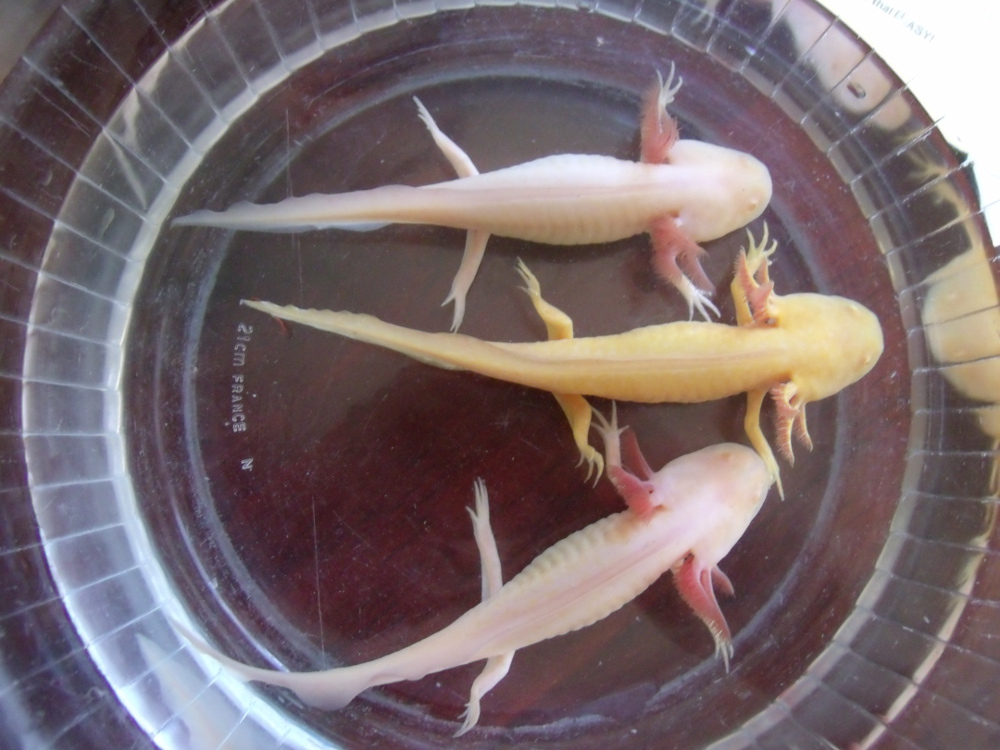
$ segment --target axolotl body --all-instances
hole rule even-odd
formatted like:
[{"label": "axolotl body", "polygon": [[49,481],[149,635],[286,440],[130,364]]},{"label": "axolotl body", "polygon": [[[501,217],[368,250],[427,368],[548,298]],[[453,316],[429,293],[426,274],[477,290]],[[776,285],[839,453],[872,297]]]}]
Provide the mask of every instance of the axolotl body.
[{"label": "axolotl body", "polygon": [[421,332],[385,322],[365,314],[312,310],[247,300],[242,303],[282,319],[388,348],[437,367],[467,371],[552,392],[567,417],[578,449],[592,469],[602,470],[602,456],[587,442],[592,413],[585,396],[649,403],[697,403],[748,393],[745,427],[749,439],[766,462],[781,489],[777,463],[759,425],[762,402],[770,392],[777,405],[779,448],[789,461],[793,460],[791,438],[793,431],[807,447],[811,447],[805,416],[805,404],[834,395],[866,374],[880,357],[884,343],[878,318],[860,303],[841,297],[814,293],[774,294],[767,267],[775,245],[768,247],[766,234],[757,244],[751,236],[749,250],[740,254],[732,287],[738,326],[690,320],[654,325],[610,335],[574,338],[572,320],[541,297],[540,285],[525,265],[519,266],[528,294],[547,327],[550,340],[533,342],[490,342],[459,334]]},{"label": "axolotl body", "polygon": [[719,238],[759,217],[770,201],[772,186],[768,168],[748,154],[704,142],[680,139],[676,123],[666,112],[681,83],[672,84],[673,70],[666,84],[660,82],[647,97],[641,127],[641,161],[633,162],[602,155],[576,154],[555,155],[480,174],[467,154],[440,130],[425,107],[416,99],[420,115],[434,140],[458,174],[458,179],[419,187],[392,185],[352,192],[291,197],[274,204],[239,203],[222,212],[202,210],[174,220],[175,225],[210,226],[259,231],[299,231],[330,228],[372,230],[390,223],[431,224],[468,230],[464,256],[445,303],[455,302],[452,330],[458,330],[464,315],[466,295],[476,275],[490,234],[562,246],[610,242],[646,232],[652,237],[655,268],[685,296],[692,314],[695,308],[708,320],[710,310],[719,313],[707,295],[713,288],[698,261],[703,250],[697,243]]},{"label": "axolotl body", "polygon": [[[291,688],[306,704],[325,709],[340,709],[367,688],[420,677],[483,659],[486,667],[473,683],[460,735],[473,727],[479,719],[481,698],[507,674],[516,650],[588,626],[623,607],[669,570],[684,600],[708,627],[728,669],[732,648],[730,632],[716,599],[713,586],[732,595],[732,585],[718,567],[760,509],[771,483],[769,472],[754,450],[735,444],[720,444],[680,457],[650,477],[659,490],[651,495],[652,502],[608,516],[574,533],[547,549],[515,577],[503,585],[499,557],[489,519],[487,492],[481,480],[475,484],[476,508],[470,512],[481,558],[483,600],[445,628],[401,650],[366,663],[314,672],[284,672],[250,666],[226,657],[177,625],[193,644],[241,678]],[[611,464],[617,465],[619,432],[615,421],[600,421]]]}]

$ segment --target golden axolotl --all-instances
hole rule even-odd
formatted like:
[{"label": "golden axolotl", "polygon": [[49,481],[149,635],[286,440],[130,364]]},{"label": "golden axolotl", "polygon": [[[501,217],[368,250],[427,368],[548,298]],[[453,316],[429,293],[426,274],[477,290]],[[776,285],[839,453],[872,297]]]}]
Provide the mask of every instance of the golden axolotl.
[{"label": "golden axolotl", "polygon": [[740,253],[732,286],[738,325],[690,321],[652,325],[613,335],[574,338],[571,318],[542,299],[539,282],[522,262],[519,267],[528,293],[550,336],[547,341],[517,343],[489,342],[461,334],[422,332],[387,323],[366,314],[313,310],[246,300],[242,303],[279,318],[388,348],[441,368],[468,371],[552,392],[567,416],[582,458],[601,473],[603,458],[587,443],[592,411],[584,396],[649,403],[710,401],[746,392],[749,400],[744,426],[751,442],[767,464],[781,489],[777,464],[759,425],[761,405],[769,392],[777,404],[779,449],[792,462],[792,430],[806,446],[812,447],[806,426],[805,404],[833,395],[862,377],[874,366],[883,349],[882,331],[877,317],[860,303],[841,297],[814,293],[774,294],[767,268],[776,243],[767,248],[767,230],[758,244],[749,236],[749,249]]},{"label": "golden axolotl", "polygon": [[[438,127],[425,107],[416,99],[420,116],[460,179],[417,187],[396,185],[339,194],[292,197],[268,206],[243,202],[221,212],[202,210],[174,220],[175,225],[210,226],[259,231],[297,231],[332,228],[370,231],[390,223],[432,224],[469,230],[463,259],[444,304],[455,302],[452,330],[457,330],[464,316],[465,301],[491,234],[562,246],[610,242],[646,232],[651,235],[656,270],[683,294],[693,315],[694,308],[708,320],[710,310],[719,313],[707,295],[713,288],[700,264],[701,242],[719,238],[759,217],[771,199],[772,183],[767,167],[748,154],[704,142],[680,139],[676,124],[666,111],[682,81],[673,84],[674,68],[665,84],[660,80],[647,97],[641,122],[641,161],[635,162],[603,155],[559,154],[480,174],[469,157]],[[678,261],[693,279],[681,271]]]},{"label": "golden axolotl", "polygon": [[[506,676],[516,650],[587,626],[620,609],[669,570],[683,599],[709,629],[727,670],[732,653],[731,633],[716,599],[715,588],[731,596],[734,587],[718,566],[757,515],[772,482],[760,457],[745,446],[725,442],[679,457],[651,476],[647,483],[658,488],[641,511],[631,508],[604,518],[572,534],[547,549],[515,577],[503,585],[499,556],[490,523],[486,488],[480,479],[475,484],[476,508],[469,511],[481,557],[482,601],[445,628],[399,651],[366,663],[314,672],[285,672],[246,665],[227,657],[195,637],[178,623],[177,627],[197,649],[209,655],[241,679],[259,681],[293,690],[305,702],[320,709],[340,709],[367,688],[412,679],[484,659],[486,667],[473,683],[459,736],[477,724],[482,697]],[[617,423],[599,419],[611,467],[619,454]]]}]

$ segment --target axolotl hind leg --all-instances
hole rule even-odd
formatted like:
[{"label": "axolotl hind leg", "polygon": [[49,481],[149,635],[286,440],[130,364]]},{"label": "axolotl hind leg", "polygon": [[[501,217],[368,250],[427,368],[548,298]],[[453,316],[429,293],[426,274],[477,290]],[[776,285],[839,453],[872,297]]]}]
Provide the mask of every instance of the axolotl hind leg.
[{"label": "axolotl hind leg", "polygon": [[[458,330],[464,317],[467,295],[480,266],[490,234],[482,230],[469,230],[460,267],[453,280],[451,288],[442,305],[454,302],[453,320],[451,328],[453,332]],[[461,179],[480,174],[471,159],[454,141],[440,130],[430,113],[419,99],[414,97],[419,116],[426,126],[435,143]]]},{"label": "axolotl hind leg", "polygon": [[[482,575],[482,597],[484,601],[496,594],[503,585],[501,565],[495,539],[490,525],[488,495],[483,479],[477,479],[474,487],[476,503],[476,509],[467,509],[473,522],[473,530],[480,556]],[[483,670],[474,681],[470,691],[470,696],[463,715],[463,724],[455,734],[456,737],[465,734],[477,724],[481,713],[480,705],[482,697],[505,677],[509,670],[515,652],[508,652],[488,659]]]},{"label": "axolotl hind leg", "polygon": [[[604,460],[601,454],[589,444],[589,435],[592,411],[590,405],[581,394],[552,393],[568,420],[575,443],[580,452],[581,462],[586,461],[588,465],[588,480],[592,475],[597,481],[603,473]],[[524,290],[529,296],[536,311],[546,326],[549,340],[566,339],[573,339],[573,323],[568,315],[543,299],[538,280],[523,262],[519,260],[517,269],[525,283]]]}]

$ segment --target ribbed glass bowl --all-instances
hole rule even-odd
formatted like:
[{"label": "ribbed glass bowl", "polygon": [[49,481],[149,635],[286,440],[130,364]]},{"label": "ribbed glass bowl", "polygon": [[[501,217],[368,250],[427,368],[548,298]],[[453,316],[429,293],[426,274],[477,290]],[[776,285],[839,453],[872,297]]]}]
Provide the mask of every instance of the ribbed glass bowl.
[{"label": "ribbed glass bowl", "polygon": [[[970,170],[880,58],[813,2],[634,0],[507,2],[349,0],[67,2],[43,31],[0,92],[0,741],[4,747],[482,747],[863,748],[983,748],[1000,746],[996,529],[1000,329],[995,262]],[[555,541],[622,506],[609,483],[587,484],[560,411],[549,395],[467,374],[439,371],[390,353],[272,320],[238,305],[241,297],[360,312],[425,330],[448,330],[451,309],[439,307],[460,258],[462,232],[400,225],[369,233],[259,234],[169,226],[173,216],[236,202],[448,179],[452,173],[415,114],[416,95],[483,171],[562,151],[637,156],[640,95],[672,61],[685,80],[673,109],[684,135],[744,150],[769,165],[775,194],[763,218],[779,245],[772,271],[778,293],[812,290],[854,298],[880,316],[887,347],[875,370],[835,398],[808,407],[815,449],[783,469],[786,500],[774,494],[724,564],[737,593],[722,605],[736,638],[731,671],[713,657],[710,637],[665,580],[598,625],[521,651],[505,681],[486,697],[479,727],[452,740],[477,665],[369,691],[338,713],[307,709],[288,691],[238,683],[188,646],[168,618],[183,620],[226,653],[252,663],[307,671],[377,657],[441,628],[479,600],[479,565],[466,511],[476,476],[490,488],[493,521],[507,578]],[[544,335],[513,270],[520,257],[538,274],[546,297],[573,316],[580,336],[687,317],[682,301],[652,275],[644,236],[608,245],[563,249],[492,237],[462,330],[485,339],[534,341]],[[619,405],[653,464],[742,433],[743,398],[698,405]],[[725,291],[744,234],[708,243],[708,275]],[[719,294],[723,321],[733,321],[732,306]]]}]

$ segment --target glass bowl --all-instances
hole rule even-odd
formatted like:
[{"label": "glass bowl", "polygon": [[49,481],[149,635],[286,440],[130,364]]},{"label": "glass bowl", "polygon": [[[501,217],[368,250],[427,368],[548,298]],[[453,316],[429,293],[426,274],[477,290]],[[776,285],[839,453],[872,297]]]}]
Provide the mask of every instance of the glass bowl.
[{"label": "glass bowl", "polygon": [[[994,747],[1000,740],[996,684],[997,566],[995,558],[1000,335],[995,260],[968,159],[953,150],[895,74],[845,26],[811,1],[695,3],[678,0],[559,2],[332,0],[134,1],[64,5],[10,75],[0,96],[2,154],[0,293],[2,433],[2,744],[12,747],[317,748],[493,746],[520,743],[535,747],[891,748]],[[286,690],[239,682],[190,647],[171,621],[182,621],[230,656],[260,665],[307,671],[379,657],[441,628],[480,599],[479,562],[466,511],[477,476],[487,483],[501,558],[508,578],[555,541],[622,506],[609,482],[588,483],[559,409],[548,394],[468,374],[441,371],[379,349],[274,321],[239,305],[243,297],[366,313],[422,330],[447,331],[452,310],[441,307],[464,242],[459,230],[397,225],[369,233],[260,234],[170,225],[191,210],[398,183],[425,184],[453,176],[415,114],[414,95],[483,171],[562,151],[637,156],[640,95],[672,61],[685,81],[672,108],[683,135],[751,152],[771,169],[775,194],[763,218],[779,245],[772,272],[778,292],[815,291],[852,297],[879,315],[887,346],[875,370],[837,396],[808,407],[815,449],[783,469],[785,500],[772,496],[724,564],[737,593],[722,605],[736,640],[730,671],[713,657],[711,640],[665,579],[598,625],[520,651],[507,678],[485,698],[479,727],[453,740],[477,664],[368,691],[340,712],[311,710]],[[494,236],[471,294],[462,333],[488,339],[528,341],[544,337],[513,270],[519,257],[537,273],[546,297],[571,315],[581,336],[686,318],[686,305],[651,273],[646,237],[567,250]],[[705,404],[618,405],[654,465],[722,440],[742,441],[742,396]],[[707,243],[707,274],[724,290],[744,233]],[[733,321],[732,305],[719,294],[722,321]]]}]

